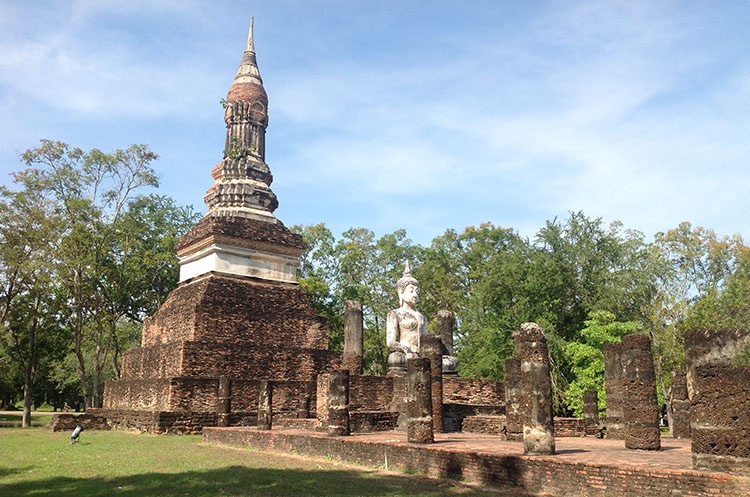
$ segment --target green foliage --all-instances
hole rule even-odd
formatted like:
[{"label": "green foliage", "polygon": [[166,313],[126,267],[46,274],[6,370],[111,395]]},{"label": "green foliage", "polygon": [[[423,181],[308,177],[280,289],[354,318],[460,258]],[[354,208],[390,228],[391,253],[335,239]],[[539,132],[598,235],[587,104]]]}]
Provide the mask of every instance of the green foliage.
[{"label": "green foliage", "polygon": [[750,367],[750,344],[749,344],[739,350],[732,364],[734,368],[735,367]]},{"label": "green foliage", "polygon": [[604,366],[602,346],[607,343],[618,343],[625,335],[637,332],[641,326],[638,322],[620,322],[616,321],[615,315],[607,311],[595,311],[589,314],[589,319],[584,322],[585,326],[580,332],[580,341],[571,341],[566,346],[565,353],[571,376],[571,380],[565,393],[566,404],[575,416],[579,417],[583,416],[583,395],[586,390],[598,390],[599,412],[604,415],[605,407],[604,374]]},{"label": "green foliage", "polygon": [[[19,313],[18,329],[22,322],[38,331],[25,349],[34,350],[32,343],[46,347],[46,337],[56,337],[57,343],[46,352],[33,358],[34,368],[44,372],[46,400],[57,405],[74,401],[70,396],[80,393],[92,404],[97,404],[101,391],[100,386],[105,379],[119,375],[119,357],[124,343],[133,341],[123,334],[128,320],[137,321],[152,312],[176,282],[177,264],[173,248],[178,236],[186,231],[197,219],[191,208],[179,208],[167,197],[139,195],[141,189],[158,186],[158,180],[150,164],[159,157],[144,145],[135,145],[107,154],[95,148],[87,152],[60,142],[42,140],[40,147],[27,150],[21,157],[28,169],[15,175],[20,191],[4,190],[0,214],[8,247],[42,247],[27,251],[27,258],[37,275],[26,279],[43,288],[35,294],[26,290],[21,294],[28,306]],[[68,368],[65,383],[53,379],[71,353],[76,362],[76,375]],[[26,205],[14,208],[10,199],[25,200]],[[73,389],[68,380],[78,376],[78,387]],[[21,243],[13,233],[29,233]],[[13,251],[0,247],[0,251],[10,259]],[[104,370],[109,364],[113,367],[108,375]],[[22,288],[16,282],[11,288]],[[28,308],[33,299],[34,310]],[[49,327],[51,333],[41,333]]]},{"label": "green foliage", "polygon": [[340,297],[331,286],[336,279],[337,271],[337,262],[334,250],[335,239],[331,232],[322,223],[317,225],[305,226],[296,225],[291,227],[291,231],[302,235],[306,248],[300,259],[297,276],[300,288],[305,291],[313,306],[320,315],[328,319],[329,326],[329,349],[334,350],[341,350],[343,346],[343,303]]},{"label": "green foliage", "polygon": [[250,155],[256,151],[256,148],[253,144],[248,147],[241,145],[239,138],[233,136],[230,142],[230,146],[224,151],[224,155],[226,158],[239,160],[243,159]]}]

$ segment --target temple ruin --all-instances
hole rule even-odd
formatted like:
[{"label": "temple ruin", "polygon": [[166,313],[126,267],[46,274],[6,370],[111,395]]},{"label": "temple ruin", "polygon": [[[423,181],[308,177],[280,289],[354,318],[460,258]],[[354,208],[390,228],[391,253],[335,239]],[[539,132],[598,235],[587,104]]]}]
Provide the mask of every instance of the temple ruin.
[{"label": "temple ruin", "polygon": [[[750,467],[750,368],[733,366],[732,359],[739,347],[750,343],[748,330],[692,331],[686,336],[687,374],[673,380],[676,436],[688,436],[677,425],[689,410],[691,441],[660,438],[650,339],[645,335],[628,335],[618,344],[604,344],[606,419],[599,419],[597,391],[584,393],[584,418],[553,418],[550,361],[544,331],[535,323],[523,323],[514,335],[516,357],[505,360],[505,381],[459,377],[453,350],[454,315],[447,311],[437,313],[436,335],[427,334],[427,319],[414,307],[417,283],[407,267],[397,285],[401,307],[388,314],[389,374],[381,376],[363,374],[363,319],[361,302],[348,301],[344,310],[344,351],[328,350],[328,321],[318,316],[296,281],[296,267],[305,247],[300,236],[289,231],[273,214],[279,202],[270,187],[273,179],[265,159],[268,100],[257,65],[251,24],[246,47],[225,102],[226,141],[222,160],[210,170],[214,183],[204,197],[209,211],[176,246],[180,267],[180,281],[155,314],[144,321],[141,347],[123,353],[121,379],[105,384],[104,406],[74,420],[89,427],[125,428],[155,433],[202,433],[204,442],[272,448],[372,465],[514,486],[533,493],[594,497],[617,495],[644,497],[678,494],[689,496],[715,495],[748,496],[745,475]],[[65,426],[67,414],[57,415],[52,427]],[[606,440],[590,437],[606,431]]]}]

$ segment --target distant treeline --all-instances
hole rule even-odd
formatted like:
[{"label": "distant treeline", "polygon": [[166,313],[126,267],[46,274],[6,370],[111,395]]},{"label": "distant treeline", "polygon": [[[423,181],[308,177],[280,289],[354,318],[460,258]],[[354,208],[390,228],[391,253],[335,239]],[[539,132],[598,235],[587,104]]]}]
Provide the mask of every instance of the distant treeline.
[{"label": "distant treeline", "polygon": [[[301,260],[297,278],[320,314],[329,319],[331,348],[342,347],[344,301],[351,299],[362,301],[365,318],[365,370],[372,375],[386,372],[385,316],[399,304],[394,286],[408,260],[422,292],[419,307],[432,322],[441,308],[457,315],[456,347],[460,375],[504,379],[504,359],[513,355],[511,334],[522,322],[539,322],[549,341],[557,414],[581,414],[583,390],[598,389],[601,409],[604,401],[601,345],[635,332],[651,335],[660,399],[669,402],[671,372],[684,366],[683,337],[689,327],[750,327],[750,252],[741,237],[719,237],[712,231],[684,223],[647,241],[643,234],[614,223],[608,226],[579,212],[546,222],[533,239],[521,237],[514,229],[485,224],[458,233],[450,229],[426,247],[413,244],[402,229],[379,237],[366,228],[351,228],[337,238],[323,224],[292,228],[303,235],[308,247]],[[191,207],[178,207],[171,198],[142,192],[159,184],[150,164],[158,157],[143,144],[106,154],[96,149],[83,151],[59,142],[43,141],[38,148],[27,150],[21,157],[27,168],[15,175],[15,188],[0,187],[0,408],[23,401],[26,409],[44,404],[77,408],[100,405],[104,381],[118,377],[122,350],[139,346],[141,321],[154,311],[177,282],[178,267],[173,245],[198,219]],[[748,362],[750,354],[744,350],[737,360]]]}]

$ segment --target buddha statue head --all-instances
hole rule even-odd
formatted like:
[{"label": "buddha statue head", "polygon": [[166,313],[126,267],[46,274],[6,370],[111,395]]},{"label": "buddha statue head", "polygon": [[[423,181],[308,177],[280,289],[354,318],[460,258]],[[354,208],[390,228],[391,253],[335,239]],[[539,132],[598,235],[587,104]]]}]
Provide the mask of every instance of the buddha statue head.
[{"label": "buddha statue head", "polygon": [[408,261],[406,261],[403,275],[397,282],[397,291],[399,298],[399,305],[408,304],[411,308],[415,305],[418,299],[418,288],[419,284],[417,280],[411,275]]}]

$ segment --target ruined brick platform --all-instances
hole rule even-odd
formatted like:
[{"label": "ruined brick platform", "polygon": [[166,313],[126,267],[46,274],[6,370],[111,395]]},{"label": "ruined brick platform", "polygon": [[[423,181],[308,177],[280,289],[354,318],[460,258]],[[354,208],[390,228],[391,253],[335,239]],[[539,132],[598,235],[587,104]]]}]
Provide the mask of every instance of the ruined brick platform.
[{"label": "ruined brick platform", "polygon": [[203,428],[203,442],[243,446],[323,457],[397,470],[415,471],[435,476],[462,478],[478,482],[500,485],[513,485],[532,494],[574,497],[608,497],[617,496],[650,497],[679,495],[688,497],[709,496],[745,497],[750,494],[750,480],[737,475],[693,470],[689,440],[664,439],[661,452],[625,450],[621,441],[601,440],[593,438],[557,438],[556,443],[557,454],[553,456],[523,456],[523,442],[505,441],[488,435],[461,433],[435,433],[435,443],[426,445],[406,443],[406,433],[394,431],[351,435],[346,437],[329,437],[318,432],[285,428],[262,432],[253,427],[236,428]]}]

